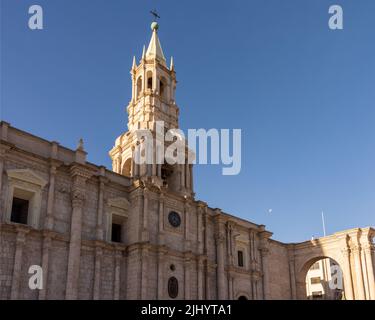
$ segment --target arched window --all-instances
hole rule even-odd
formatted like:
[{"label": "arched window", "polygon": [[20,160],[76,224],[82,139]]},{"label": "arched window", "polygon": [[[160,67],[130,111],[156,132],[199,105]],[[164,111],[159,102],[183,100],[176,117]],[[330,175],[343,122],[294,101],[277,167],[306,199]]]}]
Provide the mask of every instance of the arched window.
[{"label": "arched window", "polygon": [[178,282],[177,278],[173,277],[170,277],[168,281],[168,292],[169,296],[173,299],[177,297],[178,295]]},{"label": "arched window", "polygon": [[139,97],[142,91],[142,77],[140,76],[137,81],[137,87],[136,85],[137,90],[136,94],[137,98]]},{"label": "arched window", "polygon": [[147,89],[148,89],[152,90],[153,86],[153,75],[151,71],[148,71],[147,74]]},{"label": "arched window", "polygon": [[122,175],[129,177],[131,176],[131,168],[132,160],[133,159],[129,158],[125,161],[122,171]]},{"label": "arched window", "polygon": [[160,96],[162,99],[166,99],[167,97],[166,92],[167,94],[167,82],[163,76],[160,80],[159,85],[159,92]]}]

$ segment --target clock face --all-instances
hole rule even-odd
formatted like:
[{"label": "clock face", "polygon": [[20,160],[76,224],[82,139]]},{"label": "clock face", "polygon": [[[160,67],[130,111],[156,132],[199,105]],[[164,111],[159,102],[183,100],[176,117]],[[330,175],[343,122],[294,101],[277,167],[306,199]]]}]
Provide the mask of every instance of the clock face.
[{"label": "clock face", "polygon": [[176,227],[180,226],[181,222],[181,220],[180,216],[177,212],[171,211],[168,216],[168,220],[170,224],[174,227]]}]

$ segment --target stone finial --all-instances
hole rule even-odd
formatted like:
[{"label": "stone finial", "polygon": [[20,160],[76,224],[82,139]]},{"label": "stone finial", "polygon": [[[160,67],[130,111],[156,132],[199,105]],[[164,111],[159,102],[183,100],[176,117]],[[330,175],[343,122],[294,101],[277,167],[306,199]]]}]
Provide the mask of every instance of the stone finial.
[{"label": "stone finial", "polygon": [[1,127],[0,134],[0,138],[5,141],[8,139],[8,129],[10,125],[10,124],[4,121],[1,121],[0,124],[0,129]]},{"label": "stone finial", "polygon": [[84,151],[84,143],[82,138],[80,138],[78,143],[77,150],[82,151]]},{"label": "stone finial", "polygon": [[146,56],[145,44],[143,47],[142,56],[142,60],[144,60]]},{"label": "stone finial", "polygon": [[82,163],[83,165],[86,161],[86,156],[87,154],[84,149],[84,143],[82,138],[81,138],[78,143],[77,150],[76,148],[75,155],[75,161],[78,163]]},{"label": "stone finial", "polygon": [[132,70],[135,70],[137,67],[136,62],[136,58],[134,55],[133,57]]},{"label": "stone finial", "polygon": [[173,71],[174,71],[174,63],[173,56],[171,56],[170,65],[170,70]]}]

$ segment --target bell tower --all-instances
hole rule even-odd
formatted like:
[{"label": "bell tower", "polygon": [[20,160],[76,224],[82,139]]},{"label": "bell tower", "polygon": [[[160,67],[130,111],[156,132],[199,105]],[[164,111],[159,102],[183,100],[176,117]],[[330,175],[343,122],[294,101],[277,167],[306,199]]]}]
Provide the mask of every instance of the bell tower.
[{"label": "bell tower", "polygon": [[139,64],[136,64],[136,58],[134,57],[131,71],[132,81],[132,99],[127,109],[129,117],[128,126],[129,131],[136,129],[148,129],[153,130],[155,121],[164,121],[167,128],[178,128],[178,108],[175,103],[176,75],[174,69],[173,58],[171,58],[169,69],[166,64],[166,60],[158,37],[158,24],[154,21],[151,26],[152,30],[152,36],[146,52],[143,47],[142,57]]},{"label": "bell tower", "polygon": [[[151,25],[152,35],[147,50],[144,45],[141,59],[138,64],[134,56],[130,73],[132,80],[132,97],[127,107],[128,119],[128,131],[118,137],[113,148],[109,153],[112,160],[113,171],[131,178],[135,181],[140,179],[144,182],[150,183],[160,188],[165,188],[175,192],[182,193],[187,196],[192,196],[193,192],[192,165],[187,162],[189,151],[186,146],[185,164],[173,164],[152,162],[152,164],[137,164],[135,160],[135,151],[141,142],[137,138],[137,130],[149,130],[155,140],[157,135],[164,134],[170,129],[179,129],[178,121],[179,109],[175,101],[175,92],[177,83],[173,57],[171,57],[169,67],[167,67],[166,60],[159,40],[158,33],[159,25],[155,21]],[[157,124],[162,122],[164,126],[163,132],[157,131]],[[155,149],[153,158],[155,161]]]}]

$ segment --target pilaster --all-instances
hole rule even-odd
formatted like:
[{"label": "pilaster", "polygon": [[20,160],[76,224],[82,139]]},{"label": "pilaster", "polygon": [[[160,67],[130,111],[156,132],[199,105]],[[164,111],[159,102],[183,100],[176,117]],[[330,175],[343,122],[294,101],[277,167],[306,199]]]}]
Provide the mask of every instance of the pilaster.
[{"label": "pilaster", "polygon": [[292,247],[288,248],[288,252],[289,270],[290,282],[291,298],[292,300],[296,300],[297,298],[296,283],[295,264],[295,258],[294,249],[295,248]]},{"label": "pilaster", "polygon": [[369,243],[363,247],[363,249],[365,256],[366,266],[368,279],[370,298],[371,300],[375,300],[375,287],[374,268],[373,263],[374,245],[371,243]]},{"label": "pilaster", "polygon": [[101,166],[99,174],[99,190],[98,201],[97,216],[96,237],[99,240],[104,240],[103,216],[104,210],[104,195],[105,185],[108,181],[108,180],[105,176],[105,168]]},{"label": "pilaster", "polygon": [[48,286],[49,264],[49,256],[52,240],[52,236],[50,233],[50,231],[46,230],[43,234],[42,256],[42,267],[41,265],[43,272],[43,289],[38,291],[38,299],[41,300],[45,300],[47,297]]},{"label": "pilaster", "polygon": [[73,180],[71,197],[72,201],[72,211],[71,222],[70,237],[68,261],[68,267],[66,289],[66,300],[76,300],[78,297],[78,286],[81,251],[81,241],[83,208],[85,200],[85,196],[86,180],[92,176],[93,172],[87,169],[83,166],[77,164],[71,167],[71,175]]},{"label": "pilaster", "polygon": [[204,298],[204,257],[202,256],[198,256],[197,265],[197,282],[198,300],[203,300]]},{"label": "pilaster", "polygon": [[363,279],[363,272],[360,253],[361,248],[359,244],[356,244],[351,247],[351,251],[354,257],[354,263],[355,271],[354,273],[356,277],[356,287],[355,298],[361,300],[365,300],[365,291]]},{"label": "pilaster", "polygon": [[217,210],[217,215],[215,216],[216,222],[215,239],[216,245],[217,261],[217,287],[218,291],[217,296],[218,300],[226,300],[226,291],[224,268],[225,268],[224,259],[224,244],[225,238],[224,227],[224,223],[220,214],[219,210]]},{"label": "pilaster", "polygon": [[269,284],[270,283],[269,278],[269,268],[268,264],[269,254],[269,244],[268,239],[271,237],[272,233],[265,231],[264,226],[262,226],[262,230],[264,230],[259,233],[260,241],[260,247],[259,247],[261,258],[262,265],[263,281],[263,299],[265,300],[270,299]]},{"label": "pilaster", "polygon": [[165,280],[164,278],[165,258],[166,252],[165,248],[161,247],[158,251],[157,278],[157,299],[160,300],[164,298],[164,284]]},{"label": "pilaster", "polygon": [[100,299],[101,271],[101,266],[102,262],[103,250],[101,246],[97,242],[95,249],[95,258],[94,277],[93,294],[93,298],[94,300],[98,300]]},{"label": "pilaster", "polygon": [[29,230],[23,227],[17,227],[16,247],[14,260],[12,280],[11,293],[11,300],[14,300],[19,299],[20,283],[22,267],[23,266],[22,261],[24,245],[26,241],[26,235],[29,231]]}]

